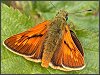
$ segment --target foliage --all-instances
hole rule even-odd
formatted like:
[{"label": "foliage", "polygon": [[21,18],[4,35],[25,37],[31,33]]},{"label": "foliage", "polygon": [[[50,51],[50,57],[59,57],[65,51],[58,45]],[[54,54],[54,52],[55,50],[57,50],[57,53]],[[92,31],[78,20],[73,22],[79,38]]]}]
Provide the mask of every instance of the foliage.
[{"label": "foliage", "polygon": [[[37,2],[35,7],[31,9],[32,13],[36,12],[33,10],[37,10],[37,14],[39,12],[43,19],[41,20],[41,18],[39,16],[37,19],[29,17],[31,16],[30,13],[27,17],[25,13],[22,14],[20,11],[15,9],[15,10],[11,7],[9,7],[2,3],[1,6],[1,32],[2,30],[1,39],[2,37],[1,42],[2,44],[4,40],[12,35],[19,33],[28,29],[32,27],[33,27],[33,25],[37,24],[45,20],[51,19],[55,16],[56,12],[63,8],[65,10],[71,13],[79,11],[87,10],[88,9],[92,9],[93,11],[89,13],[90,12],[86,12],[75,14],[69,14],[69,18],[68,23],[72,22],[75,25],[74,30],[82,44],[84,49],[85,59],[86,67],[82,70],[78,71],[64,72],[59,70],[55,70],[51,68],[50,67],[46,69],[46,68],[41,67],[41,63],[35,63],[27,60],[22,57],[15,54],[9,51],[1,44],[1,73],[4,74],[93,74],[98,74],[99,72],[99,19],[98,15],[99,9],[99,5],[98,1],[82,1],[84,2],[78,1],[73,2],[75,1],[59,2],[60,1],[53,2],[52,0],[53,5],[49,2],[45,1],[42,5],[42,1],[37,1]],[[32,14],[34,16],[36,16],[36,14]],[[56,8],[53,7],[55,6]],[[24,10],[23,12],[25,12]],[[33,5],[34,7],[34,4]],[[25,8],[24,9],[25,11]],[[56,9],[58,10],[55,10]]]}]

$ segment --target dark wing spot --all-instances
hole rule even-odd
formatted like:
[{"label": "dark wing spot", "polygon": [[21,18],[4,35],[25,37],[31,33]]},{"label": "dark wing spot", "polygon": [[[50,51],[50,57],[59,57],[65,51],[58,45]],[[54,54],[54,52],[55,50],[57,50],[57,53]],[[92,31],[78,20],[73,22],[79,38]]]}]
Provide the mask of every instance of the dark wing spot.
[{"label": "dark wing spot", "polygon": [[65,40],[64,42],[68,47],[70,49],[71,51],[71,49],[67,42]]},{"label": "dark wing spot", "polygon": [[37,34],[35,35],[34,35],[30,37],[28,37],[28,39],[36,37],[42,37],[44,35],[42,34]]}]

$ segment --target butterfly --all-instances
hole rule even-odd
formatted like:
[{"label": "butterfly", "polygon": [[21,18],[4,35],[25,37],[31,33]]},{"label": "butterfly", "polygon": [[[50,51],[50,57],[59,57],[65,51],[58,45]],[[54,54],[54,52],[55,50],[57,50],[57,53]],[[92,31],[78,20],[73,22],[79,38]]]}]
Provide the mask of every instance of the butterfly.
[{"label": "butterfly", "polygon": [[9,50],[14,53],[24,57],[25,59],[36,62],[41,62],[41,66],[47,68],[50,66],[51,68],[56,69],[62,70],[65,71],[80,70],[84,68],[85,67],[84,58],[84,52],[82,46],[80,42],[73,31],[71,30],[69,25],[68,25],[66,21],[68,20],[68,12],[61,10],[60,10],[52,20],[47,20],[26,31],[12,36],[8,38],[4,41],[4,46]]}]

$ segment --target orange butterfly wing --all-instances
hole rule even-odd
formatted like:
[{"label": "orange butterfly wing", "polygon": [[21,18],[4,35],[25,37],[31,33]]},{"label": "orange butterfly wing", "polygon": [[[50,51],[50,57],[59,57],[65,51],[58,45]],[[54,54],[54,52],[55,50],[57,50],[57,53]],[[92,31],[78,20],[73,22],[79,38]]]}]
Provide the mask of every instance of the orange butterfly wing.
[{"label": "orange butterfly wing", "polygon": [[74,32],[70,31],[68,26],[67,24],[66,29],[64,33],[64,36],[62,42],[62,43],[59,49],[55,51],[55,52],[53,56],[50,64],[49,64],[52,68],[57,69],[64,70],[64,71],[79,70],[84,68],[84,56],[82,47],[79,41],[75,35]]},{"label": "orange butterfly wing", "polygon": [[44,49],[41,49],[43,41],[44,41],[47,30],[47,26],[49,25],[50,21],[46,21],[42,23],[37,25],[37,26],[34,27],[26,31],[19,34],[17,34],[13,36],[12,36],[4,41],[4,45],[11,51],[17,54],[26,57],[24,58],[31,57],[34,59],[41,59],[42,57],[42,50]]}]

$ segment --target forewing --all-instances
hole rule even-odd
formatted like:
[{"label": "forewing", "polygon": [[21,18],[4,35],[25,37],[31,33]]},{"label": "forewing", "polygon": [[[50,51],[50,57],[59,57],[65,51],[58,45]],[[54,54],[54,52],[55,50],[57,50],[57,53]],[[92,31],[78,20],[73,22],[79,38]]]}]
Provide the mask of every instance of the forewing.
[{"label": "forewing", "polygon": [[40,58],[41,60],[41,56],[42,54],[41,53],[43,52],[39,51],[37,56],[36,54],[35,54],[38,50],[40,46],[41,44],[42,46],[42,43],[45,38],[47,30],[47,26],[48,26],[50,22],[48,21],[46,21],[42,23],[37,25],[37,26],[34,27],[26,31],[19,34],[17,34],[13,36],[12,36],[4,41],[4,45],[11,51],[19,55],[26,57],[32,57],[30,56],[35,55],[35,56],[34,60],[36,58]]},{"label": "forewing", "polygon": [[[84,62],[83,49],[81,49],[82,47],[79,41],[77,38],[76,39],[74,35],[76,34],[73,35],[71,31],[70,33],[69,27],[67,25],[65,30],[63,39],[61,45],[58,50],[56,50],[53,56],[51,61],[50,66],[55,69],[59,69],[64,71],[79,70],[84,68]],[[78,41],[74,41],[77,40],[78,40]],[[77,46],[76,44],[77,42]]]}]

